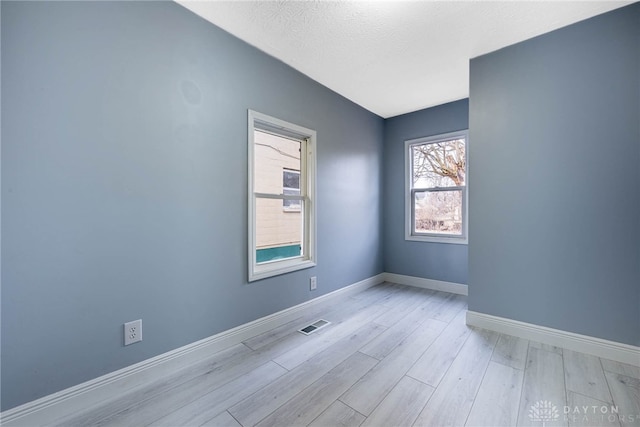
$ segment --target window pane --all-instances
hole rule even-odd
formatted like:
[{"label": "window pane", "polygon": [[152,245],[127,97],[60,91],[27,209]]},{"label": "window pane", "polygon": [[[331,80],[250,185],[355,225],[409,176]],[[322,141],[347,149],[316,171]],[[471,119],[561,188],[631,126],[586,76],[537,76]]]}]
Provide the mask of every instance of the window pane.
[{"label": "window pane", "polygon": [[283,187],[286,188],[296,189],[300,189],[300,172],[297,170],[292,170],[285,169],[283,172]]},{"label": "window pane", "polygon": [[[294,172],[301,169],[300,153],[301,147],[301,142],[263,132],[256,129],[254,133],[254,192],[270,194],[283,194],[283,179],[287,179],[291,183],[295,183],[296,179]],[[300,188],[299,179],[300,175],[298,171],[297,176],[297,187],[293,188]],[[289,169],[288,176],[283,176],[283,169]]]},{"label": "window pane", "polygon": [[[286,212],[299,212],[301,209],[301,200],[283,200],[282,206]],[[283,188],[283,195],[300,195],[300,189]]]},{"label": "window pane", "polygon": [[[283,172],[283,189],[282,194],[287,195],[300,195],[300,172],[292,170],[285,169]],[[284,211],[289,212],[294,211],[300,211],[301,205],[299,200],[283,200],[283,205]]]},{"label": "window pane", "polygon": [[302,251],[303,221],[302,201],[293,201],[298,203],[298,212],[283,212],[283,199],[275,199],[256,198],[256,259],[258,263],[294,257],[303,255]]},{"label": "window pane", "polygon": [[413,188],[429,188],[442,187],[465,186],[465,181],[466,160],[465,157],[465,139],[456,139],[445,141],[415,145],[411,146]]},{"label": "window pane", "polygon": [[424,233],[445,234],[462,235],[462,190],[455,190],[452,191],[416,192],[414,201],[415,217],[414,229],[416,233]]}]

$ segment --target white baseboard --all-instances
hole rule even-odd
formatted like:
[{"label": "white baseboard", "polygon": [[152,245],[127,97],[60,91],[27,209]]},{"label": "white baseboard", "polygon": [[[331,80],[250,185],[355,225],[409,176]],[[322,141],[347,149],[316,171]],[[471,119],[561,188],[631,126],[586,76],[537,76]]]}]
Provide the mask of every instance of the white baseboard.
[{"label": "white baseboard", "polygon": [[57,420],[74,414],[112,398],[133,390],[162,376],[171,374],[185,367],[198,362],[216,353],[297,318],[303,311],[336,298],[343,298],[384,282],[384,273],[374,276],[311,300],[182,347],[86,382],[11,409],[0,414],[0,423],[4,426],[33,426],[48,425]]},{"label": "white baseboard", "polygon": [[485,329],[543,343],[616,361],[640,367],[640,347],[625,344],[551,328],[467,310],[466,321],[467,325]]},{"label": "white baseboard", "polygon": [[452,293],[462,295],[468,295],[468,286],[464,284],[455,283],[423,278],[392,273],[382,273],[385,281],[404,285]]}]

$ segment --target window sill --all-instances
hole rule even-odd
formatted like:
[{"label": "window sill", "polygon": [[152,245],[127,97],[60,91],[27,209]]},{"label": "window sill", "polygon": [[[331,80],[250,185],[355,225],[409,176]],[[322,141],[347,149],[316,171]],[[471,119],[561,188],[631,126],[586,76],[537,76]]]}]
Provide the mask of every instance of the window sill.
[{"label": "window sill", "polygon": [[308,268],[314,267],[317,265],[313,260],[297,258],[287,260],[267,262],[259,265],[254,265],[252,270],[249,275],[249,282],[252,282],[279,275]]},{"label": "window sill", "polygon": [[445,237],[437,236],[407,235],[404,240],[411,241],[415,241],[432,243],[468,245],[468,238],[458,237]]}]

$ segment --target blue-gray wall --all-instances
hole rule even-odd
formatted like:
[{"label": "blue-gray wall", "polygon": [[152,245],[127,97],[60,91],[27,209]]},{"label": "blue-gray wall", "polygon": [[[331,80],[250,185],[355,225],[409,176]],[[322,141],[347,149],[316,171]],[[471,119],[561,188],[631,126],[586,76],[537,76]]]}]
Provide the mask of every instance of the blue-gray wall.
[{"label": "blue-gray wall", "polygon": [[470,69],[470,178],[469,309],[475,311],[635,345],[640,343],[640,5],[635,4],[471,60]]},{"label": "blue-gray wall", "polygon": [[439,106],[391,118],[385,121],[384,154],[384,199],[383,203],[384,239],[384,266],[386,272],[463,284],[467,284],[467,245],[431,243],[405,240],[405,172],[404,141],[412,139],[455,131],[468,128],[468,100],[464,99]]},{"label": "blue-gray wall", "polygon": [[[381,227],[383,120],[270,57],[231,36],[173,2],[2,2],[2,410],[12,407],[190,343],[383,272]],[[247,112],[250,108],[318,131],[318,267],[247,284]],[[145,341],[128,347],[122,346],[122,323],[142,317]],[[318,291],[309,292],[308,277],[318,276]]]}]

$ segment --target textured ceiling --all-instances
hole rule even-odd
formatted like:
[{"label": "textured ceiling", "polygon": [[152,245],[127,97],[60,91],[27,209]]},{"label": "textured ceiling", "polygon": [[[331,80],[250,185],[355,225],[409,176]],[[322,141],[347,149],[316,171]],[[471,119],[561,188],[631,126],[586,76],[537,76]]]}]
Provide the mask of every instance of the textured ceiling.
[{"label": "textured ceiling", "polygon": [[469,66],[469,59],[631,3],[616,1],[470,1],[210,1],[176,0],[183,6],[250,44],[280,60],[363,107],[385,118],[468,97]]}]

